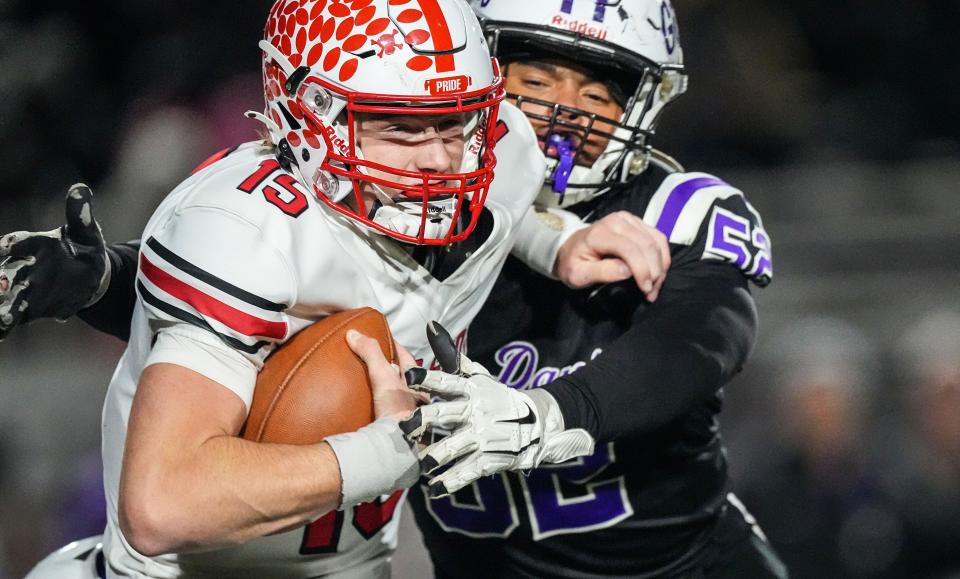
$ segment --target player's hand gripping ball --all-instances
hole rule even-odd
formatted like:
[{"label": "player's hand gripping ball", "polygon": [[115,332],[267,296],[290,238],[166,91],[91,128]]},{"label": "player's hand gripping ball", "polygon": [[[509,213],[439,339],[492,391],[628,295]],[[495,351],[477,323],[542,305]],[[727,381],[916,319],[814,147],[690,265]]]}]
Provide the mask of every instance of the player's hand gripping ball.
[{"label": "player's hand gripping ball", "polygon": [[[429,481],[429,497],[434,498],[446,496],[485,476],[508,470],[528,470],[545,463],[559,463],[593,453],[595,441],[587,431],[579,428],[566,429],[561,411],[556,401],[548,392],[538,389],[526,391],[515,390],[496,380],[483,367],[458,352],[450,335],[439,323],[431,322],[428,326],[428,340],[443,371],[430,371],[417,367],[407,372],[407,382],[411,387],[438,397],[440,401],[421,407],[408,419],[401,422],[401,427],[409,439],[418,439],[427,431],[449,431],[449,435],[421,450],[419,456],[423,474],[435,475]],[[441,472],[439,468],[449,464],[450,468]]]},{"label": "player's hand gripping ball", "polygon": [[281,347],[267,359],[258,377],[249,416],[241,436],[250,441],[301,445],[318,443],[331,435],[354,431],[374,421],[373,397],[366,366],[347,344],[346,333],[352,328],[378,341],[386,359],[394,364],[398,363],[398,353],[383,314],[371,308],[360,308],[331,315],[304,329]]}]

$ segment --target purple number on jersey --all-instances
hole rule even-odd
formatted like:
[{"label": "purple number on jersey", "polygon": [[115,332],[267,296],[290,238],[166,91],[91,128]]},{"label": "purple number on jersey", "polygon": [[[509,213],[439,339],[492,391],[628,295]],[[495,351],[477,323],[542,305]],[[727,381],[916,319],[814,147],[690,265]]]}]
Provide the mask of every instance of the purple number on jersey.
[{"label": "purple number on jersey", "polygon": [[753,233],[753,244],[757,248],[758,252],[756,256],[754,266],[752,270],[748,272],[754,279],[761,280],[770,280],[772,277],[772,262],[770,252],[770,247],[769,238],[766,232],[760,227],[756,227]]},{"label": "purple number on jersey", "polygon": [[[503,474],[496,476],[483,478],[453,495],[437,499],[426,499],[426,506],[432,516],[446,532],[456,532],[473,537],[492,537],[505,538],[518,526],[518,518],[513,494]],[[427,488],[423,486],[424,495],[429,496]]]},{"label": "purple number on jersey", "polygon": [[518,477],[525,491],[534,540],[538,540],[555,535],[584,532],[612,526],[631,515],[634,511],[627,498],[624,476],[596,480],[613,462],[613,443],[599,447],[593,455],[559,465],[545,465],[531,472],[528,477]]},{"label": "purple number on jersey", "polygon": [[707,240],[707,250],[714,255],[732,262],[740,268],[747,271],[751,255],[748,245],[751,239],[750,230],[750,224],[748,220],[718,206],[714,211]]},{"label": "purple number on jersey", "polygon": [[[597,479],[614,461],[611,443],[597,448],[593,455],[565,464],[544,466],[530,472],[528,476],[517,475],[524,492],[526,505],[534,540],[541,540],[554,535],[586,532],[615,525],[632,514],[633,510],[628,500],[623,476]],[[507,538],[518,525],[517,507],[509,484],[504,474],[493,477],[484,478],[454,495],[438,499],[428,499],[426,505],[431,515],[446,532],[456,532],[473,537]]]},{"label": "purple number on jersey", "polygon": [[718,206],[713,211],[710,221],[703,257],[732,262],[759,285],[766,285],[772,277],[772,265],[769,236],[759,222],[753,223],[748,219]]}]

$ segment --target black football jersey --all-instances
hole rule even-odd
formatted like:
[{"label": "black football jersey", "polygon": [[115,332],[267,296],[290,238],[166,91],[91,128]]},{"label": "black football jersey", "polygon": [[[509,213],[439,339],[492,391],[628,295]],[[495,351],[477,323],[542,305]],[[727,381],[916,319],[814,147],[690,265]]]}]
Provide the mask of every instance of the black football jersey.
[{"label": "black football jersey", "polygon": [[513,388],[547,387],[559,402],[568,428],[585,427],[599,440],[594,455],[557,465],[545,465],[528,473],[506,473],[485,478],[447,498],[424,500],[425,483],[411,489],[411,503],[440,577],[661,577],[681,574],[701,561],[727,495],[727,467],[718,426],[723,384],[739,370],[753,342],[757,322],[746,281],[766,286],[772,275],[770,243],[759,216],[739,191],[715,177],[698,173],[678,173],[656,164],[645,173],[599,198],[573,208],[589,222],[623,209],[639,216],[669,237],[673,264],[657,302],[647,303],[630,280],[602,288],[576,291],[536,274],[514,258],[509,261],[483,310],[469,329],[469,356]]}]

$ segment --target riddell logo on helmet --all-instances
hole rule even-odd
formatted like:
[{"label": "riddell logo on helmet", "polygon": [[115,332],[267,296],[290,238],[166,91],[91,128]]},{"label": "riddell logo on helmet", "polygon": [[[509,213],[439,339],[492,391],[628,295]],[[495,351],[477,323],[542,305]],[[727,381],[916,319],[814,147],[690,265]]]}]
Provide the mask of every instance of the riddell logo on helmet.
[{"label": "riddell logo on helmet", "polygon": [[593,23],[586,22],[575,19],[567,18],[559,14],[553,17],[551,21],[551,25],[562,28],[565,28],[577,33],[600,40],[605,40],[609,32],[605,27],[598,26]]},{"label": "riddell logo on helmet", "polygon": [[338,135],[333,127],[324,123],[322,124],[323,132],[329,142],[342,154],[346,155],[348,152],[345,139],[344,139]]},{"label": "riddell logo on helmet", "polygon": [[443,95],[463,92],[472,84],[472,80],[469,76],[461,75],[460,76],[431,79],[425,82],[426,86],[429,90],[431,95]]}]

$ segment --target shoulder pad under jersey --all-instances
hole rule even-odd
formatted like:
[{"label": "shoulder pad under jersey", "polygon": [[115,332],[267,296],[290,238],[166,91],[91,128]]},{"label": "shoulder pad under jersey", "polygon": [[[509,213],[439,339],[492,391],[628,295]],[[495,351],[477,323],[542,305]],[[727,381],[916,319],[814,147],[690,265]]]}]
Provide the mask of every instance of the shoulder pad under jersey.
[{"label": "shoulder pad under jersey", "polygon": [[695,260],[714,260],[728,262],[741,269],[747,277],[760,286],[768,285],[772,277],[771,240],[764,228],[761,217],[740,191],[717,177],[704,173],[674,173],[667,176],[652,197],[644,215],[644,221],[660,230],[669,239],[675,265]]},{"label": "shoulder pad under jersey", "polygon": [[274,171],[263,163],[273,158],[244,154],[251,151],[240,151],[204,169],[186,181],[165,200],[147,226],[141,250],[137,288],[154,332],[172,324],[187,324],[208,331],[255,362],[260,362],[273,345],[286,339],[292,333],[286,310],[296,300],[297,282],[284,250],[290,243],[292,222],[297,218],[269,200],[269,196],[283,185],[274,182],[287,173]]},{"label": "shoulder pad under jersey", "polygon": [[265,224],[272,220],[282,222],[299,218],[315,204],[315,199],[298,181],[295,176],[283,169],[271,150],[260,143],[246,143],[212,163],[206,163],[176,189],[171,196],[177,197],[179,206],[198,206],[221,207],[253,222]]}]

